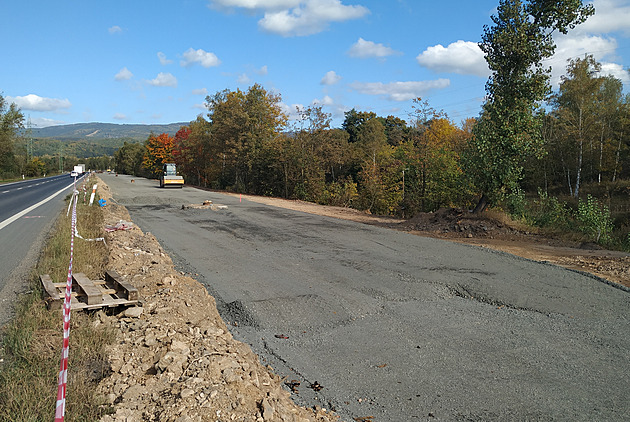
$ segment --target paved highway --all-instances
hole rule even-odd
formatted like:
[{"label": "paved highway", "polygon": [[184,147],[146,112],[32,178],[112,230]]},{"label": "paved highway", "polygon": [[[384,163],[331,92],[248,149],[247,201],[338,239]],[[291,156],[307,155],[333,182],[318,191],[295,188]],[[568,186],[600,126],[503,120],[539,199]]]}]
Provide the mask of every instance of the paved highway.
[{"label": "paved highway", "polygon": [[[301,383],[295,398],[299,404],[335,408],[344,420],[405,421],[622,421],[630,415],[630,293],[610,286],[591,276],[497,252],[350,222],[272,207],[220,194],[193,189],[167,190],[157,188],[157,182],[104,175],[117,201],[128,208],[135,224],[155,235],[180,269],[202,282],[217,300],[219,310],[235,337],[252,345],[253,350],[278,373]],[[208,200],[229,206],[227,210],[182,209],[182,205]]]},{"label": "paved highway", "polygon": [[30,272],[36,264],[39,253],[46,237],[56,219],[63,210],[65,196],[70,193],[73,181],[68,174],[63,175],[0,185],[0,326],[8,321],[12,313],[12,305],[18,293],[27,289]]}]

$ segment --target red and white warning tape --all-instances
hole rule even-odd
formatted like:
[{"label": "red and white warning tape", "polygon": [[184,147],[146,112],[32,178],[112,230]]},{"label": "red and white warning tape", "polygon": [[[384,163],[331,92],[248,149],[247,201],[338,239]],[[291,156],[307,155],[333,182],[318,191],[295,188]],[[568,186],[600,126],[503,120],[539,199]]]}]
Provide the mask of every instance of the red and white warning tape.
[{"label": "red and white warning tape", "polygon": [[68,362],[69,350],[70,313],[71,303],[72,277],[73,253],[77,217],[76,216],[76,208],[78,196],[78,192],[75,188],[71,201],[72,207],[72,215],[71,224],[72,228],[71,239],[70,256],[65,296],[63,308],[63,344],[58,381],[58,388],[55,415],[55,422],[64,422],[66,399]]}]

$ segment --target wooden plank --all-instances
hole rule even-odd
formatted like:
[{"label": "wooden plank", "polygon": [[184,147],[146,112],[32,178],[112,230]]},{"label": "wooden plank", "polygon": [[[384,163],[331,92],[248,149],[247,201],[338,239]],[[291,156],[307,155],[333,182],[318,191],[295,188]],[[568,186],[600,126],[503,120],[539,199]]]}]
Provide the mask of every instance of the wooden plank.
[{"label": "wooden plank", "polygon": [[99,304],[103,302],[103,298],[101,290],[93,284],[91,280],[86,276],[82,273],[77,273],[72,276],[73,282],[77,285],[78,289],[86,298],[86,303],[89,305],[95,305]]},{"label": "wooden plank", "polygon": [[101,289],[102,294],[105,295],[117,295],[117,291],[114,289],[109,289],[104,287],[104,288]]},{"label": "wooden plank", "polygon": [[[139,303],[137,289],[128,283],[124,282],[121,277],[117,272],[110,270],[106,275],[106,280],[91,280],[82,273],[73,274],[73,290],[71,293],[71,310],[80,310],[95,309],[105,307],[114,307],[135,305]],[[46,295],[47,304],[49,309],[62,309],[65,295],[66,283],[54,283],[49,275],[40,275],[40,279]]]},{"label": "wooden plank", "polygon": [[48,309],[61,309],[63,304],[60,293],[54,285],[51,278],[48,274],[43,274],[45,275],[40,275],[40,280],[45,292],[48,297],[46,301]]},{"label": "wooden plank", "polygon": [[123,294],[126,299],[130,301],[137,301],[139,298],[138,290],[134,286],[129,283],[125,282],[119,274],[114,270],[106,270],[105,277],[106,281],[108,281],[114,284],[115,288],[119,294]]}]

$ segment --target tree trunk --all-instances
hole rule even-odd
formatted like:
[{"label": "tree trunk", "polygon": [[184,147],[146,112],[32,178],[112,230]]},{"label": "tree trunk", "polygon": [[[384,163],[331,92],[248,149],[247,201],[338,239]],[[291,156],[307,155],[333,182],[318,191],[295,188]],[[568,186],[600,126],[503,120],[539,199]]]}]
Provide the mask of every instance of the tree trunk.
[{"label": "tree trunk", "polygon": [[575,198],[578,198],[581,179],[582,166],[583,160],[583,141],[584,140],[580,139],[580,147],[579,151],[578,164],[576,174],[576,179],[575,188],[573,194]]},{"label": "tree trunk", "polygon": [[616,155],[615,165],[614,172],[612,179],[612,182],[615,182],[616,179],[618,166],[619,166],[620,154],[622,143],[621,138],[622,140],[622,136],[620,136],[617,150]]},{"label": "tree trunk", "polygon": [[288,199],[288,165],[287,163],[283,163],[284,171],[285,190],[285,196],[284,194],[285,199]]},{"label": "tree trunk", "polygon": [[487,195],[484,193],[479,200],[478,204],[476,206],[473,211],[473,214],[479,214],[483,212],[487,209],[488,204],[489,204]]},{"label": "tree trunk", "polygon": [[597,173],[597,183],[602,183],[602,162],[604,159],[604,123],[602,123],[602,132],[600,133],[599,142],[599,167]]}]

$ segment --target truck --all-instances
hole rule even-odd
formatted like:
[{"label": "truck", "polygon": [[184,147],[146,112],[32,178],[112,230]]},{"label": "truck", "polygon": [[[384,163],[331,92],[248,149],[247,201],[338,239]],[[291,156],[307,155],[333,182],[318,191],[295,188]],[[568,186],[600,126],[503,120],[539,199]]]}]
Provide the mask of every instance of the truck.
[{"label": "truck", "polygon": [[71,177],[80,177],[85,171],[85,164],[78,164],[77,166],[76,164],[71,172]]},{"label": "truck", "polygon": [[163,171],[160,177],[160,188],[171,187],[177,187],[182,188],[184,184],[184,180],[182,176],[178,175],[176,165],[175,163],[163,163]]}]

